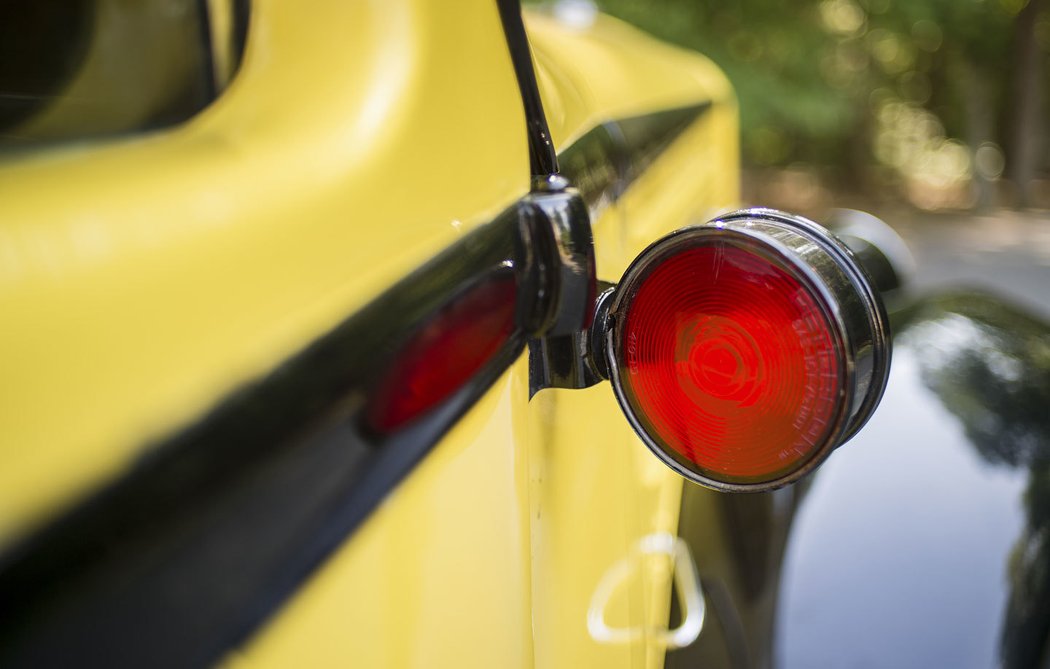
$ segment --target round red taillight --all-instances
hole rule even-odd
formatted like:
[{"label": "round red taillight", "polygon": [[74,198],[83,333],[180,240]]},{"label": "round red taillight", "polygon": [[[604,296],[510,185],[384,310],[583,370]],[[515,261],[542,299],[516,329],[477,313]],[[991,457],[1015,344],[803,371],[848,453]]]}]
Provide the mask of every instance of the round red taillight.
[{"label": "round red taillight", "polygon": [[699,483],[726,490],[762,490],[789,483],[811,469],[860,427],[877,403],[884,387],[889,355],[886,316],[879,299],[850,253],[825,230],[812,222],[767,210],[752,210],[726,216],[708,225],[679,231],[657,242],[639,256],[609,297],[605,334],[610,376],[622,407],[647,445],[676,471]]}]

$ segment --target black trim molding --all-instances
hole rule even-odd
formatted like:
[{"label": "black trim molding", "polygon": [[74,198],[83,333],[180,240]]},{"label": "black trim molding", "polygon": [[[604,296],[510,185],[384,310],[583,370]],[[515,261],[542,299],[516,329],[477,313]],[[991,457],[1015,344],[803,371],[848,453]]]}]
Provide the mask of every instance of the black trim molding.
[{"label": "black trim molding", "polygon": [[122,478],[0,558],[0,666],[80,666],[95,659],[109,666],[173,667],[211,663],[245,639],[368,514],[383,497],[521,353],[527,334],[517,326],[494,356],[461,389],[420,418],[389,434],[376,434],[363,419],[369,395],[408,340],[436,315],[454,305],[463,288],[513,271],[521,295],[535,294],[521,214],[517,206],[470,234],[269,375],[225,400],[200,422],[153,448]]}]

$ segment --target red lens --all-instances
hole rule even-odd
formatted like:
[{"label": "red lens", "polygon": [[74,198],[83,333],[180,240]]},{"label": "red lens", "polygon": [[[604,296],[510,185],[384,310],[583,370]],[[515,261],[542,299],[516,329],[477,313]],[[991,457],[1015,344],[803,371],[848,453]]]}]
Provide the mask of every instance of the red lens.
[{"label": "red lens", "polygon": [[625,312],[620,354],[622,389],[644,431],[667,446],[666,453],[687,468],[713,479],[734,483],[769,481],[799,468],[824,445],[841,412],[842,360],[822,300],[809,289],[801,275],[758,245],[741,240],[718,239],[681,250],[653,265],[641,281]]},{"label": "red lens", "polygon": [[394,365],[381,381],[371,397],[366,410],[368,423],[375,432],[384,433],[400,428],[445,400],[462,387],[498,353],[509,339],[515,329],[516,287],[514,275],[508,272],[476,284],[430,319],[399,351]]}]

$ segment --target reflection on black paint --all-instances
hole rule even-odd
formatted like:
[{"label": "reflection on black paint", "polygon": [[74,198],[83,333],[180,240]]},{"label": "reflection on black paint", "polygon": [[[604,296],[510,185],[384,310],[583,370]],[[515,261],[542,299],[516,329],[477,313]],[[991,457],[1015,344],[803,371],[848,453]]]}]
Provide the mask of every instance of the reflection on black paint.
[{"label": "reflection on black paint", "polygon": [[1050,327],[988,298],[971,295],[946,297],[927,303],[913,317],[903,342],[917,350],[923,384],[935,393],[945,407],[961,421],[969,441],[988,463],[1029,470],[1023,502],[1027,525],[1010,554],[1007,578],[1010,592],[1001,639],[1001,666],[1007,669],[1039,666],[1040,659],[1046,659],[1050,614]]},{"label": "reflection on black paint", "polygon": [[[697,565],[707,606],[703,631],[695,644],[668,652],[665,658],[665,669],[692,669],[696,667],[722,667],[737,669],[773,666],[772,642],[785,546],[793,517],[807,487],[805,481],[774,491],[745,494],[717,492],[686,482],[683,491],[678,534],[689,546]],[[670,625],[676,624],[680,614],[674,609]]]}]

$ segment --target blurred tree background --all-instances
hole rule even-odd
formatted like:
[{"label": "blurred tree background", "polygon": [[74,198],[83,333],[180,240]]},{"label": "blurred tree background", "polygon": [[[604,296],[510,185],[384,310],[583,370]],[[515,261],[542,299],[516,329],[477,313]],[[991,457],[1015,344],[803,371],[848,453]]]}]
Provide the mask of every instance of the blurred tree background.
[{"label": "blurred tree background", "polygon": [[749,172],[787,174],[789,189],[824,188],[867,195],[901,195],[922,209],[1050,206],[1050,114],[1047,107],[1050,78],[1050,1],[1042,0],[759,0],[596,0],[599,8],[667,41],[702,52],[721,66],[731,79],[740,99],[744,163]]}]

